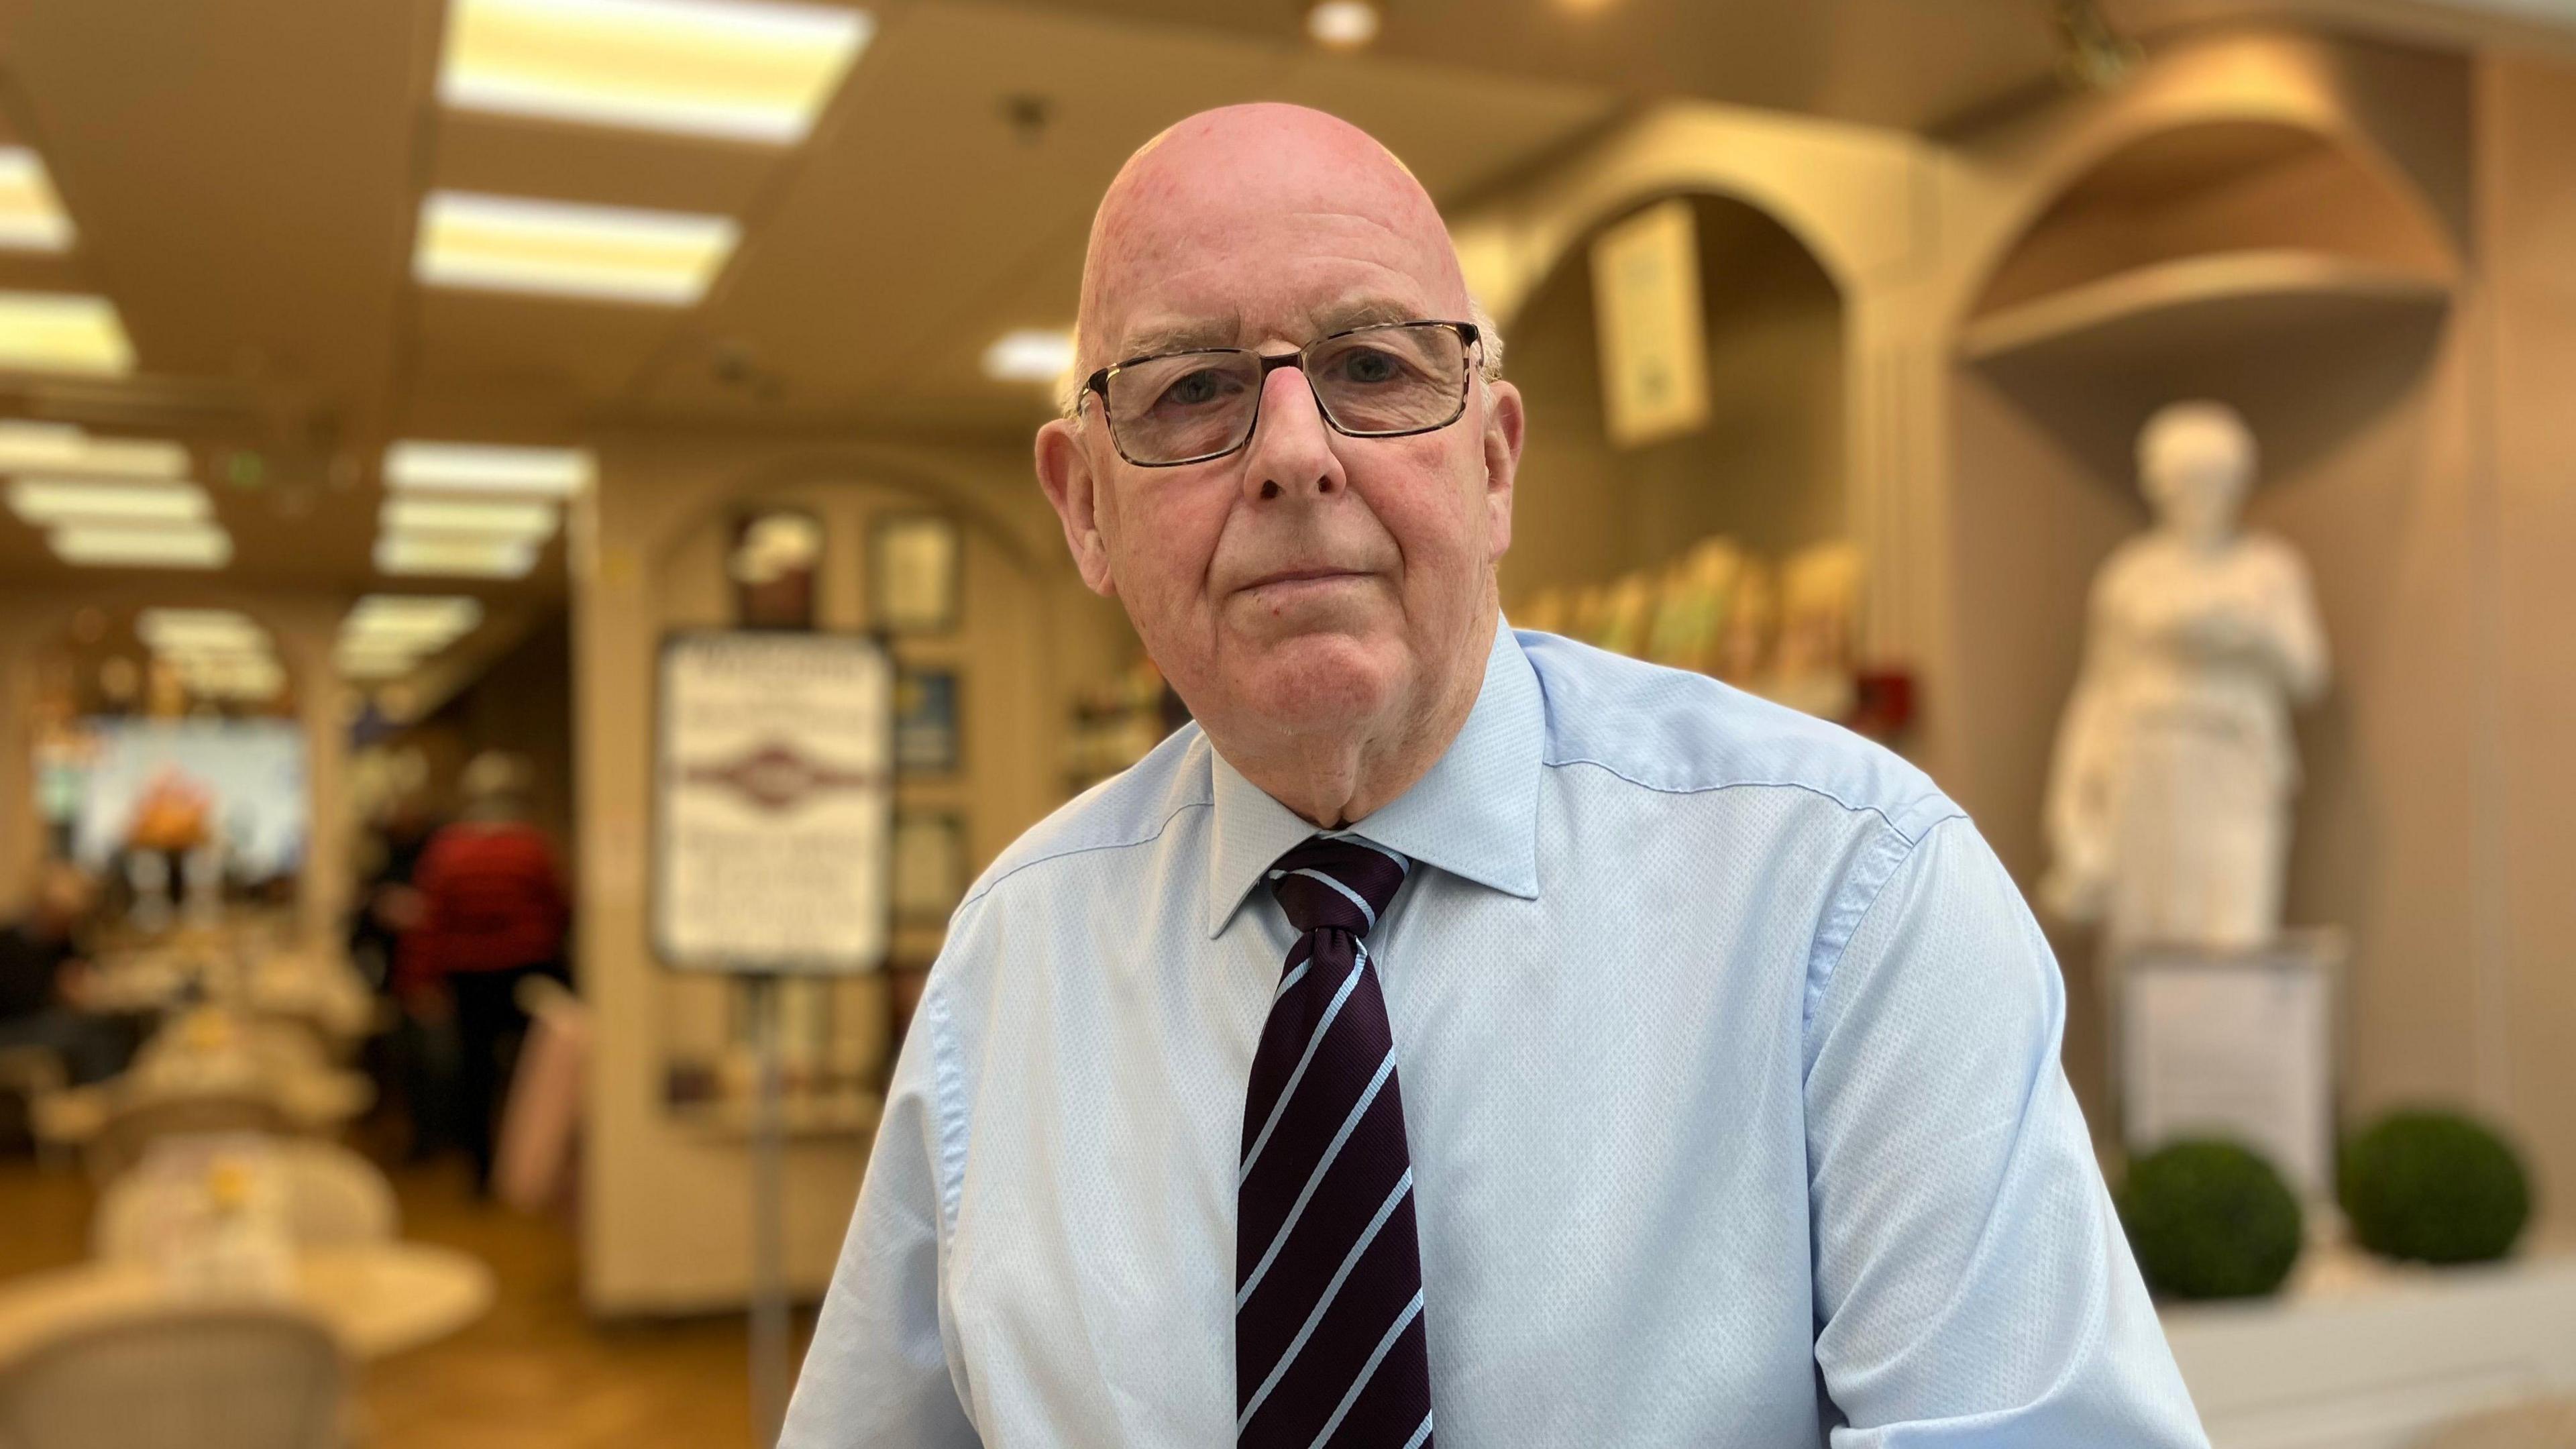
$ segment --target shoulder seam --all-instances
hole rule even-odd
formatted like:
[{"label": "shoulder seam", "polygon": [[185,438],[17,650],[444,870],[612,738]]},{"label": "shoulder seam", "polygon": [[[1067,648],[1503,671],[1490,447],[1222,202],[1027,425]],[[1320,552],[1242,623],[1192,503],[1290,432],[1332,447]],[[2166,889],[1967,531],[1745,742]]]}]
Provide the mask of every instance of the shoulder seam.
[{"label": "shoulder seam", "polygon": [[1802,1005],[1802,1057],[1811,1068],[1815,1044],[1812,1039],[1813,1021],[1852,939],[1883,897],[1886,886],[1900,874],[1932,830],[1950,820],[1965,818],[1963,811],[1930,823],[1919,838],[1907,839],[1890,824],[1888,834],[1905,843],[1902,849],[1875,848],[1867,861],[1848,876],[1821,924],[1811,947],[1807,984]]},{"label": "shoulder seam", "polygon": [[1132,839],[1106,841],[1093,844],[1068,846],[1016,864],[982,884],[960,902],[956,910],[962,912],[988,895],[1005,881],[1022,872],[1040,865],[1079,854],[1131,848],[1152,843],[1160,838],[1179,815],[1193,809],[1212,808],[1213,800],[1197,800],[1183,803],[1168,814],[1149,833]]},{"label": "shoulder seam", "polygon": [[[1679,795],[1711,793],[1740,788],[1770,788],[1803,791],[1828,800],[1850,813],[1876,815],[1889,830],[1912,846],[1941,822],[1964,815],[1955,805],[1909,834],[1884,807],[1852,802],[1822,787],[1801,781],[1783,780],[1732,780],[1711,784],[1687,786],[1661,785],[1641,780],[1604,761],[1584,756],[1562,759],[1542,759],[1542,764],[1551,769],[1579,765],[1593,766],[1625,782],[1656,793]],[[1910,799],[1898,811],[1910,817],[1921,807],[1932,800],[1948,803],[1937,791]]]}]

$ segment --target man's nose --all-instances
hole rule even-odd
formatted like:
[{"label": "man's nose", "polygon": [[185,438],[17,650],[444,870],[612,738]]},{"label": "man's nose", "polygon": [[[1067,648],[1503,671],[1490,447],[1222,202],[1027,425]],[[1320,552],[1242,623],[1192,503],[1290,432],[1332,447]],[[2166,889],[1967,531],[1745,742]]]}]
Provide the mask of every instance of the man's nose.
[{"label": "man's nose", "polygon": [[1320,498],[1340,491],[1346,484],[1341,462],[1332,445],[1332,431],[1323,417],[1309,382],[1300,367],[1277,367],[1265,377],[1255,433],[1246,451],[1244,487],[1256,499],[1276,499],[1285,496]]}]

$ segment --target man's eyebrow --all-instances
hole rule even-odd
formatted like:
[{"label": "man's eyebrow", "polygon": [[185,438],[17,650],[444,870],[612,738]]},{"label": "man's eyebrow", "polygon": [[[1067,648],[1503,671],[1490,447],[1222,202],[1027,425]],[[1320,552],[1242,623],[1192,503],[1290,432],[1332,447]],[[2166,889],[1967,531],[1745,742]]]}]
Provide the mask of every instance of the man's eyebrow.
[{"label": "man's eyebrow", "polygon": [[1235,347],[1240,325],[1239,318],[1203,318],[1147,325],[1124,335],[1112,351],[1112,359],[1117,361],[1161,355],[1165,353]]},{"label": "man's eyebrow", "polygon": [[1415,306],[1391,298],[1371,297],[1330,304],[1308,312],[1315,336],[1320,337],[1364,326],[1425,320],[1424,314]]}]

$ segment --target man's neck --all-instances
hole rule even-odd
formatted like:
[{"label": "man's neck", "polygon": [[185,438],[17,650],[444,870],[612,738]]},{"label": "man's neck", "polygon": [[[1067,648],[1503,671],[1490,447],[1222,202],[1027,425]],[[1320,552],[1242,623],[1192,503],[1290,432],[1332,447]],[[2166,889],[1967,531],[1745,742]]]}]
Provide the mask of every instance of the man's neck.
[{"label": "man's neck", "polygon": [[1403,794],[1445,754],[1463,728],[1480,695],[1496,629],[1500,627],[1499,610],[1489,604],[1445,675],[1392,717],[1340,734],[1287,737],[1241,755],[1226,750],[1226,759],[1253,784],[1320,829],[1340,828],[1361,820]]}]

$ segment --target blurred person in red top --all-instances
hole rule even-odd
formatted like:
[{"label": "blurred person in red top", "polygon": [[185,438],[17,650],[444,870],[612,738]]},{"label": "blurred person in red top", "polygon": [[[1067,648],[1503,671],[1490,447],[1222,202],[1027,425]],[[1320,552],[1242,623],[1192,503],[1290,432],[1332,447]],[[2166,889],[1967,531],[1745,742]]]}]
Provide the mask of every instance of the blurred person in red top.
[{"label": "blurred person in red top", "polygon": [[401,994],[414,1013],[431,1020],[452,1006],[460,1052],[457,1110],[459,1133],[473,1160],[478,1188],[488,1188],[493,1156],[493,1114],[506,1054],[528,1025],[516,990],[532,974],[567,980],[564,951],[568,911],[553,847],[528,819],[533,772],[523,758],[489,751],[470,762],[463,775],[464,812],[431,837],[412,878],[419,905],[418,922],[402,936],[397,964]]}]

